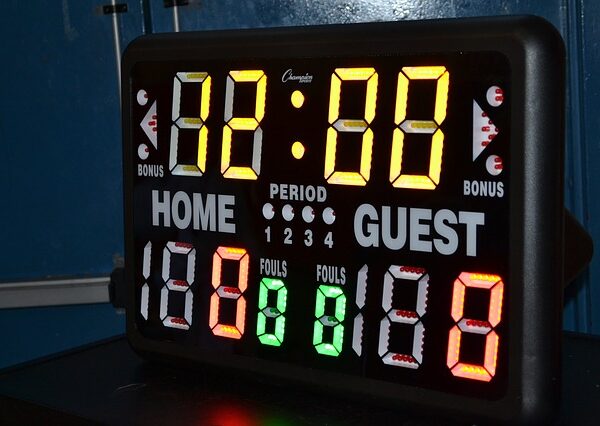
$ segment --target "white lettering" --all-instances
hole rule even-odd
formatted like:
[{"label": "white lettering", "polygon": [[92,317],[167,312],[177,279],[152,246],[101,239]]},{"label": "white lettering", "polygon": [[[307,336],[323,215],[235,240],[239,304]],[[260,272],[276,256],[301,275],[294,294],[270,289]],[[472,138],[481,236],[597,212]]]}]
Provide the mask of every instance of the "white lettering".
[{"label": "white lettering", "polygon": [[296,81],[302,84],[303,83],[311,83],[313,79],[313,75],[306,73],[303,75],[296,75],[294,74],[292,69],[287,69],[283,74],[281,80],[284,84],[285,83],[289,81]]},{"label": "white lettering", "polygon": [[160,226],[160,215],[163,214],[163,227],[170,227],[170,191],[163,191],[163,199],[161,202],[159,199],[159,190],[152,190],[152,208],[153,226]]},{"label": "white lettering", "polygon": [[327,194],[325,187],[319,186],[317,188],[317,201],[319,202],[323,202],[326,200]]},{"label": "white lettering", "polygon": [[502,197],[504,196],[504,191],[503,182],[498,182],[497,189],[497,196],[501,198]]},{"label": "white lettering", "polygon": [[466,180],[465,179],[463,183],[464,187],[463,194],[466,195],[470,195],[470,181]]},{"label": "white lettering", "polygon": [[[381,217],[375,207],[369,204],[362,204],[356,210],[354,217],[354,235],[357,243],[363,247],[377,247],[381,245],[391,250],[400,250],[405,247],[408,239],[409,250],[416,252],[436,252],[443,255],[450,255],[456,253],[459,247],[459,229],[465,240],[465,253],[469,256],[477,256],[477,237],[478,227],[485,225],[485,214],[480,212],[467,212],[461,211],[457,213],[447,209],[436,211],[430,209],[381,206]],[[465,228],[457,226],[466,224]]]},{"label": "white lettering", "polygon": [[278,194],[279,186],[276,184],[272,183],[269,185],[270,191],[270,198],[272,199]]},{"label": "white lettering", "polygon": [[503,182],[489,181],[475,181],[463,180],[463,194],[466,196],[484,197],[495,198],[493,197],[502,198],[504,195],[504,187]]},{"label": "white lettering", "polygon": [[202,229],[203,230],[216,231],[216,218],[217,216],[215,198],[215,194],[206,194],[206,202],[204,203],[202,198],[202,194],[194,193],[193,196],[193,229],[198,230]]},{"label": "white lettering", "polygon": [[345,267],[334,266],[324,265],[317,264],[316,269],[316,274],[317,282],[322,283],[327,283],[331,284],[344,285],[346,281],[346,274]]},{"label": "white lettering", "polygon": [[467,256],[476,256],[477,252],[477,226],[485,224],[485,216],[483,213],[475,212],[464,212],[460,211],[459,214],[459,223],[466,224],[467,228],[466,239],[466,252]]},{"label": "white lettering", "polygon": [[312,201],[323,202],[327,200],[327,191],[325,187],[321,186],[316,187],[309,185],[308,186],[292,184],[283,184],[269,183],[269,197],[272,199],[279,199],[288,201],[303,201],[314,202]]},{"label": "white lettering", "polygon": [[354,218],[354,232],[357,242],[363,247],[379,247],[379,228],[377,223],[367,223],[366,228],[366,235],[364,231],[365,216],[372,221],[376,221],[379,219],[375,208],[369,204],[363,204],[357,208]]},{"label": "white lettering", "polygon": [[392,221],[391,216],[391,207],[387,206],[382,206],[382,237],[384,245],[385,246],[393,250],[399,250],[406,244],[406,236],[407,216],[406,207],[398,208],[396,237],[392,237],[391,232],[391,225]]},{"label": "white lettering", "polygon": [[139,177],[163,177],[164,173],[164,169],[162,165],[154,165],[142,164],[138,164],[137,172]]},{"label": "white lettering", "polygon": [[412,208],[410,211],[410,248],[412,251],[427,252],[432,252],[432,241],[422,240],[421,236],[430,236],[430,225],[420,222],[423,220],[431,221],[431,210],[429,209]]},{"label": "white lettering", "polygon": [[[174,223],[177,228],[181,229],[185,229],[189,226],[191,219],[191,201],[189,197],[186,193],[182,191],[177,191],[173,197],[172,202],[172,218]],[[179,215],[183,211],[183,216]]]},{"label": "white lettering", "polygon": [[170,191],[162,191],[162,200],[159,190],[152,190],[152,222],[153,226],[171,227],[171,218],[178,229],[186,229],[190,227],[196,230],[227,233],[236,233],[236,227],[234,220],[235,197],[231,195],[193,193],[192,196],[183,191],[176,192],[171,200]]},{"label": "white lettering", "polygon": [[314,201],[316,196],[316,191],[314,187],[312,186],[308,186],[306,189],[306,200],[310,202]]},{"label": "white lettering", "polygon": [[233,208],[232,208],[235,204],[235,197],[231,195],[218,195],[218,212],[219,232],[230,233],[236,233],[235,224],[227,221],[229,219],[233,219]]},{"label": "white lettering", "polygon": [[440,254],[447,255],[455,253],[458,247],[458,236],[455,230],[446,224],[457,224],[457,220],[456,216],[451,210],[444,209],[437,212],[434,218],[434,230],[444,239],[434,239],[433,241],[435,248]]},{"label": "white lettering", "polygon": [[287,260],[269,259],[260,258],[260,271],[261,275],[266,276],[272,276],[284,278],[287,276]]}]

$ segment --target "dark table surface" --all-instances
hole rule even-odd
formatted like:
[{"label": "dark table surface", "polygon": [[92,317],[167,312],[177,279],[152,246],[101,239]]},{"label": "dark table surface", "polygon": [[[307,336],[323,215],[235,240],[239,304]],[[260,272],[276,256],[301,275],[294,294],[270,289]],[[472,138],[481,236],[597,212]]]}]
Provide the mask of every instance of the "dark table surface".
[{"label": "dark table surface", "polygon": [[[192,372],[143,362],[129,347],[125,338],[117,338],[44,359],[0,371],[0,424],[87,424],[91,423],[139,425],[277,426],[300,425],[385,425],[390,424],[408,426],[443,425],[461,425],[446,419],[418,419],[407,414],[329,395],[311,393],[307,390],[283,387],[244,378],[233,381],[216,370],[208,368]],[[563,392],[561,414],[556,423],[562,425],[600,425],[600,339],[565,333],[563,364]]]}]

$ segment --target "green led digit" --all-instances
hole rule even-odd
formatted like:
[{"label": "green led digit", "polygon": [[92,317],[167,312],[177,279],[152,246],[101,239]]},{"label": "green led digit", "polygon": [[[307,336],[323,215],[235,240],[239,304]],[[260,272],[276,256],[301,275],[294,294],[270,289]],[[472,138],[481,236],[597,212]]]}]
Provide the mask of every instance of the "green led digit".
[{"label": "green led digit", "polygon": [[[280,346],[283,342],[285,330],[285,318],[284,314],[286,310],[287,296],[287,290],[283,281],[279,279],[263,278],[260,283],[259,298],[259,310],[257,324],[257,336],[262,344],[274,346]],[[277,292],[276,307],[268,307],[268,294],[269,290]],[[275,318],[275,329],[273,334],[266,332],[266,326],[267,318]]]},{"label": "green led digit", "polygon": [[[319,285],[317,292],[315,314],[316,319],[314,325],[313,340],[313,344],[318,353],[331,356],[339,356],[342,350],[344,327],[342,323],[345,317],[346,307],[346,297],[340,287],[335,286]],[[325,303],[327,298],[335,299],[335,311],[333,316],[325,314]],[[323,335],[324,327],[333,327],[333,337],[331,343],[323,342]]]}]

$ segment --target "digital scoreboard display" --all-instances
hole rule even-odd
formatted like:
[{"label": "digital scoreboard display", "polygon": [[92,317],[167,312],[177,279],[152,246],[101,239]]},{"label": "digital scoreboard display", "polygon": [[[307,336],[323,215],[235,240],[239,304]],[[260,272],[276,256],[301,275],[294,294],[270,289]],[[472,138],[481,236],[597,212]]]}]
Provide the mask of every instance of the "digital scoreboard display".
[{"label": "digital scoreboard display", "polygon": [[[205,363],[308,383],[320,388],[507,421],[542,417],[552,402],[556,379],[562,261],[556,244],[562,244],[562,53],[560,40],[544,21],[532,18],[399,23],[199,33],[142,37],[127,48],[123,67],[126,271],[130,294],[127,330],[134,348],[150,356]],[[532,369],[527,354],[539,353]]]}]

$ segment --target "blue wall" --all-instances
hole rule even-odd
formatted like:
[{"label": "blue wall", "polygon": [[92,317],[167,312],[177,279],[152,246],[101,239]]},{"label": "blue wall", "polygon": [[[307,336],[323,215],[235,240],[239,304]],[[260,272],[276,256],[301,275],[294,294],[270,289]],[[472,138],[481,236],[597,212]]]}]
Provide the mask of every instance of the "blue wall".
[{"label": "blue wall", "polygon": [[[3,0],[0,18],[2,65],[0,69],[0,185],[3,195],[0,220],[4,225],[0,231],[0,281],[61,276],[109,275],[114,259],[122,254],[121,148],[117,69],[111,16],[102,14],[100,6],[111,2],[64,0],[56,2]],[[179,9],[180,30],[256,27],[530,13],[545,17],[561,31],[569,52],[569,85],[566,169],[566,204],[590,232],[596,241],[600,241],[600,206],[595,182],[600,178],[600,166],[592,159],[600,157],[600,145],[595,139],[595,116],[600,113],[600,83],[593,74],[600,69],[600,3],[595,0],[353,0],[197,0]],[[0,366],[124,331],[123,319],[115,315],[109,306],[93,306],[0,311],[0,341],[11,349],[0,353]],[[600,261],[598,257],[568,293],[565,315],[565,328],[600,335]],[[145,32],[173,31],[173,10],[165,8],[162,0],[127,1],[128,12],[118,15],[121,48],[136,36]],[[86,317],[86,328],[72,325]]]}]

